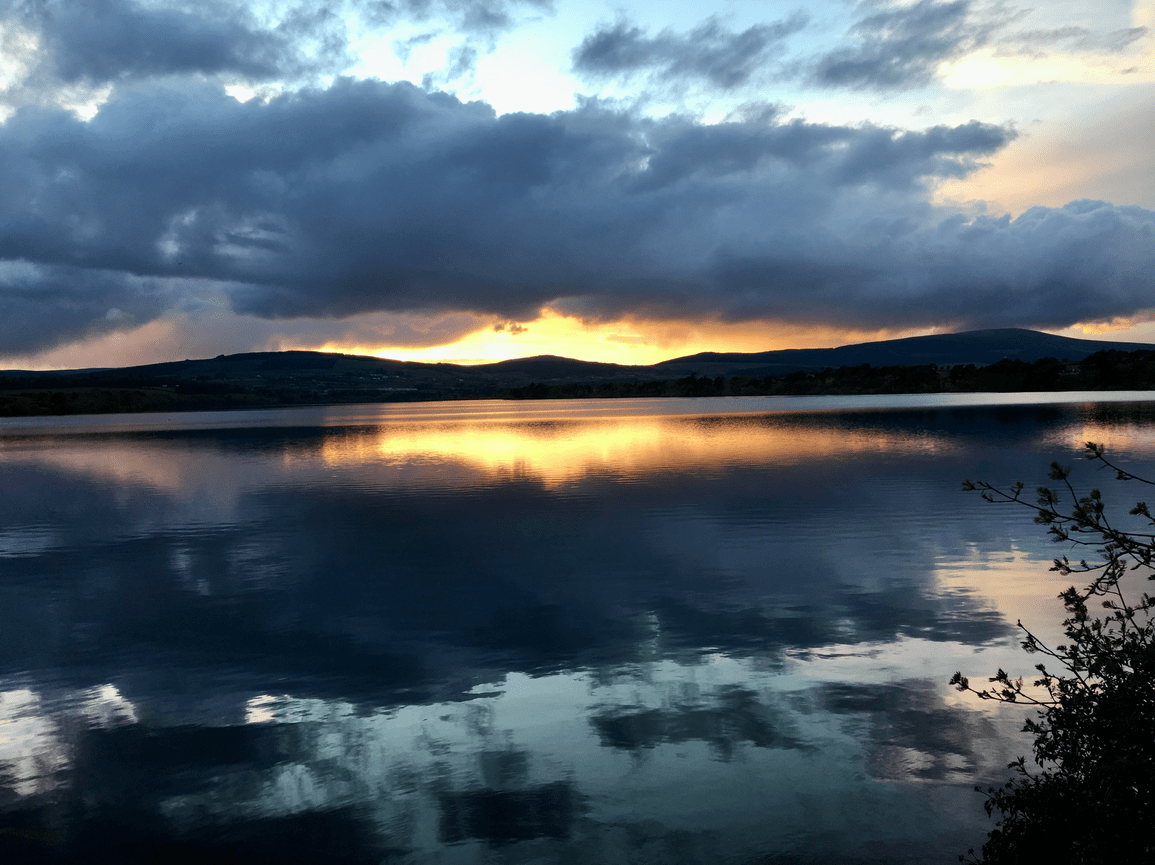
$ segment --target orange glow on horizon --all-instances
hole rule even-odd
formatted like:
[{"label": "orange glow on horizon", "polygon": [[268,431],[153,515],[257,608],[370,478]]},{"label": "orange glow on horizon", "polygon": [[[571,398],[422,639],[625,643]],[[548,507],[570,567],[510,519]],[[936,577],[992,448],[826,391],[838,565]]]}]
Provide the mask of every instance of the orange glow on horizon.
[{"label": "orange glow on horizon", "polygon": [[917,335],[928,330],[852,330],[820,325],[802,326],[783,322],[653,321],[634,319],[591,324],[547,309],[534,321],[504,323],[476,330],[451,343],[427,347],[385,346],[328,342],[320,346],[299,345],[294,348],[367,355],[406,361],[439,362],[473,365],[549,354],[578,360],[643,366],[701,352],[759,352],[783,349],[823,348]]},{"label": "orange glow on horizon", "polygon": [[1116,333],[1134,328],[1142,324],[1147,324],[1151,322],[1150,314],[1143,316],[1117,317],[1098,321],[1084,322],[1068,328],[1060,333],[1064,335],[1073,334],[1077,331],[1082,335],[1097,336]]},{"label": "orange glow on horizon", "polygon": [[[385,343],[352,337],[311,340],[299,331],[318,330],[314,321],[295,333],[275,330],[272,324],[262,319],[250,342],[242,338],[253,326],[252,320],[225,314],[227,344],[220,344],[212,331],[200,333],[197,323],[182,315],[157,319],[132,330],[103,334],[36,353],[0,357],[0,369],[55,370],[94,368],[117,368],[248,351],[310,350],[374,356],[406,361],[471,365],[545,355],[625,365],[646,365],[703,352],[761,352],[786,349],[825,348],[931,334],[956,332],[954,328],[851,330],[818,324],[802,325],[778,321],[721,322],[716,320],[688,321],[650,321],[639,319],[592,323],[547,310],[534,321],[490,323],[441,344],[417,346]],[[1050,332],[1062,336],[1155,344],[1155,319],[1146,312],[1132,317],[1082,322]],[[381,313],[340,321],[329,332],[361,333],[388,332],[390,327],[379,328]],[[439,319],[429,319],[434,330]]]}]

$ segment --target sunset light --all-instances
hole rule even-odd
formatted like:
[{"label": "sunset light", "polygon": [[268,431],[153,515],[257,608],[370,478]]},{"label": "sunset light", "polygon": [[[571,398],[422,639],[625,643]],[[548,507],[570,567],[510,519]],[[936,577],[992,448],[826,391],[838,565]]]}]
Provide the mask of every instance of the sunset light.
[{"label": "sunset light", "polygon": [[575,318],[544,309],[540,317],[529,321],[501,323],[468,333],[455,342],[419,348],[330,343],[318,347],[304,344],[291,347],[361,354],[404,360],[477,364],[541,355],[554,355],[590,361],[631,365],[648,365],[662,360],[704,352],[755,352],[778,349],[830,346],[909,335],[905,332],[832,330],[824,327],[801,328],[782,322],[763,321],[741,322],[625,321],[587,324]]},{"label": "sunset light", "polygon": [[1143,500],[1155,480],[1155,0],[0,0],[0,864],[699,865],[1155,862],[1155,600],[1155,520]]},{"label": "sunset light", "polygon": [[1096,323],[1151,318],[1155,211],[1155,3],[1066,0],[1021,9],[989,0],[900,0],[694,4],[505,0],[217,4],[211,16],[176,0],[49,0],[0,12],[0,163],[9,169],[0,254],[0,367],[33,370],[118,366],[250,351],[308,349],[469,364],[544,354],[642,365],[702,351],[767,351],[1001,327],[1099,334]]}]

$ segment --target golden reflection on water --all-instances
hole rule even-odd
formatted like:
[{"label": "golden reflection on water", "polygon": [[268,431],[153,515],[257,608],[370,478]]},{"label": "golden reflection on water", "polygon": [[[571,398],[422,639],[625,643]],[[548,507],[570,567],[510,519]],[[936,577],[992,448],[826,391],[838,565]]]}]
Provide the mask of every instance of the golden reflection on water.
[{"label": "golden reflection on water", "polygon": [[798,465],[845,456],[877,454],[900,455],[953,453],[957,446],[948,435],[930,430],[901,430],[861,423],[852,427],[836,416],[746,415],[721,416],[576,414],[569,410],[526,413],[497,412],[459,413],[418,412],[366,414],[345,419],[350,425],[318,427],[311,436],[286,435],[276,446],[240,459],[219,444],[231,434],[226,428],[210,439],[98,438],[57,437],[47,448],[37,439],[0,439],[0,457],[10,461],[30,460],[73,475],[84,475],[117,485],[142,485],[170,493],[183,492],[228,499],[227,488],[261,486],[273,470],[279,483],[334,469],[368,472],[374,483],[390,485],[389,475],[402,467],[408,481],[436,482],[447,474],[468,475],[473,483],[512,477],[531,478],[551,488],[591,476],[638,480],[668,471],[699,473],[734,465]]},{"label": "golden reflection on water", "polygon": [[947,437],[925,432],[907,433],[877,429],[860,429],[785,422],[778,418],[701,418],[635,417],[585,421],[539,421],[528,423],[454,423],[386,426],[326,436],[319,457],[329,466],[367,465],[375,463],[454,463],[494,478],[513,476],[534,477],[549,488],[591,475],[640,478],[672,469],[698,471],[737,464],[784,465],[865,453],[905,454],[949,451],[952,447]]},{"label": "golden reflection on water", "polygon": [[1042,438],[1042,446],[1054,449],[1058,453],[1060,448],[1066,450],[1074,458],[1084,451],[1085,443],[1092,441],[1104,445],[1110,454],[1125,452],[1136,454],[1150,454],[1155,451],[1155,428],[1148,424],[1126,423],[1111,424],[1093,420],[1085,420],[1065,425]]},{"label": "golden reflection on water", "polygon": [[[957,453],[960,444],[951,433],[913,423],[896,428],[872,410],[956,408],[967,395],[913,397],[718,398],[710,400],[562,400],[538,402],[490,401],[374,405],[161,415],[26,419],[0,425],[0,461],[31,460],[71,474],[86,475],[119,485],[142,485],[169,492],[188,491],[209,477],[218,488],[261,485],[273,466],[283,482],[330,470],[370,471],[374,483],[390,484],[388,470],[404,467],[410,481],[436,481],[447,474],[469,475],[472,483],[511,477],[531,477],[550,487],[594,475],[638,479],[671,470],[699,472],[729,465],[797,465],[855,455],[887,454],[892,456]],[[1072,418],[1044,433],[1043,446],[1074,458],[1086,440],[1104,441],[1113,451],[1152,452],[1155,448],[1155,427],[1134,418],[1098,416],[1106,407],[1074,401],[1078,394],[1062,394],[1055,402],[1072,402]],[[225,445],[233,430],[279,429],[280,440],[238,461]],[[994,406],[1021,395],[978,395]]]}]

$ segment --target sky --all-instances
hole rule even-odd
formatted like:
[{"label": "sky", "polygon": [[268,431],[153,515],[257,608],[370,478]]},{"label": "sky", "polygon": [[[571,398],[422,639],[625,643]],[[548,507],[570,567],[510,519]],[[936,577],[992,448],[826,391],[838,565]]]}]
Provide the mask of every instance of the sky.
[{"label": "sky", "polygon": [[994,327],[1027,327],[1073,336],[1155,342],[1155,0],[812,0],[331,0],[4,0],[0,5],[0,369],[117,366],[255,350],[318,349],[469,363],[543,354],[644,364],[705,350],[760,351]]}]

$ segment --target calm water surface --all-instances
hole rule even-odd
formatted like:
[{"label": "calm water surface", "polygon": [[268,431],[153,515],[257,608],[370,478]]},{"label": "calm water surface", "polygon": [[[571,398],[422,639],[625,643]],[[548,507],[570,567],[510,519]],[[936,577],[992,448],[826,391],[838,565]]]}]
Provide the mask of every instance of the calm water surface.
[{"label": "calm water surface", "polygon": [[[1030,670],[1014,636],[1016,619],[1054,636],[1062,612],[1054,596],[1065,585],[1046,569],[1057,551],[1023,513],[959,492],[961,478],[1042,483],[1050,459],[1073,461],[1090,438],[1141,468],[1155,456],[1155,404],[1145,395],[1038,395],[456,403],[0,421],[0,853],[12,861],[563,863],[951,862],[991,828],[974,787],[1002,781],[1007,761],[1030,748],[1018,730],[1025,713],[975,703],[946,685],[952,671]],[[1111,488],[1085,463],[1075,479]]]}]

